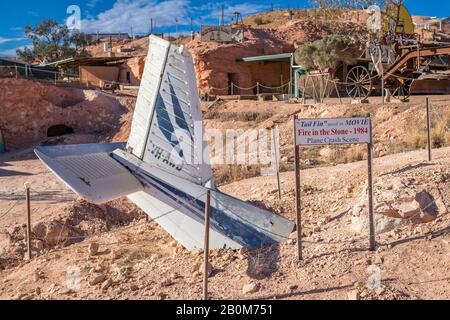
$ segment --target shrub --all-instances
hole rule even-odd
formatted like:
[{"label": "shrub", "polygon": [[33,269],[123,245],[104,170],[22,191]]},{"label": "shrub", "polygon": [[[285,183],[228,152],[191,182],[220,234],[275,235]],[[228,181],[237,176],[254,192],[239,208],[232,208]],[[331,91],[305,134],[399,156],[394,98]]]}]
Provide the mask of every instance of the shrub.
[{"label": "shrub", "polygon": [[359,51],[354,41],[349,37],[335,34],[333,35],[328,35],[321,39],[311,42],[299,46],[295,53],[295,59],[297,64],[309,69],[322,69],[329,68],[336,69],[339,64],[344,63],[351,65],[356,63]]},{"label": "shrub", "polygon": [[260,25],[264,24],[264,22],[262,18],[260,17],[256,17],[255,16],[254,21],[256,25]]}]

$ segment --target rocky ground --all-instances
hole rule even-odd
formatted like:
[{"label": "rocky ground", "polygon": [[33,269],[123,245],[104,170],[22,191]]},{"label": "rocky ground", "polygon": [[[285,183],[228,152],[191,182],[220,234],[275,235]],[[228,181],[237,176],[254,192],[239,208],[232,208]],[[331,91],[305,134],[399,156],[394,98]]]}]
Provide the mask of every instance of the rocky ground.
[{"label": "rocky ground", "polygon": [[[450,200],[450,148],[435,150],[433,162],[422,161],[426,155],[422,150],[375,159],[377,230],[378,251],[369,252],[363,201],[366,197],[366,165],[364,161],[327,167],[304,170],[302,174],[303,188],[303,207],[304,261],[296,262],[296,240],[292,238],[279,245],[249,252],[216,250],[212,252],[210,287],[212,298],[221,299],[450,299],[448,271],[450,264],[450,217],[448,213]],[[22,260],[26,249],[23,240],[23,208],[15,208],[1,220],[2,242],[0,281],[0,299],[200,299],[202,284],[202,256],[200,251],[191,253],[184,250],[155,223],[146,221],[145,216],[131,204],[123,200],[100,207],[70,197],[68,191],[35,160],[15,163],[13,168],[18,171],[33,167],[36,173],[23,179],[31,182],[33,187],[33,238],[34,258],[29,262]],[[294,219],[294,181],[292,172],[282,173],[282,200],[278,199],[274,176],[252,178],[225,186],[221,190],[243,199],[259,203],[290,219]],[[19,194],[23,180],[11,176],[2,179],[1,184],[14,186]],[[53,184],[58,191],[44,196],[41,188]],[[420,196],[424,191],[427,195],[425,201]],[[58,205],[48,205],[53,198]]]},{"label": "rocky ground", "polygon": [[[444,147],[433,149],[433,161],[427,163],[425,150],[407,151],[423,146],[411,144],[409,139],[413,133],[423,137],[424,118],[424,97],[412,97],[409,103],[379,105],[377,98],[371,98],[368,104],[357,105],[332,99],[321,105],[304,105],[294,102],[231,101],[203,102],[206,127],[220,129],[267,129],[279,127],[280,133],[282,200],[278,199],[277,183],[274,176],[233,174],[234,169],[215,167],[215,177],[224,192],[266,208],[295,221],[292,143],[292,117],[295,113],[302,117],[332,117],[366,115],[370,111],[374,120],[375,215],[378,247],[376,252],[368,251],[367,204],[367,184],[365,150],[358,147],[314,148],[302,151],[302,216],[304,260],[298,263],[296,256],[296,240],[293,236],[279,245],[248,252],[216,250],[211,253],[210,287],[212,298],[220,299],[450,299],[449,257],[450,247],[450,150],[445,129],[440,141]],[[112,96],[103,93],[76,91],[88,97],[87,102],[70,100],[70,105],[60,106],[53,100],[32,111],[38,113],[56,108],[63,113],[70,109],[84,112],[95,106],[96,100],[110,103],[99,110],[113,125],[54,138],[38,137],[0,158],[0,299],[200,299],[202,290],[202,252],[188,252],[181,247],[154,221],[147,221],[145,214],[124,198],[99,207],[79,199],[34,157],[33,146],[44,144],[63,144],[127,140],[135,99],[132,95]],[[31,183],[33,259],[26,262],[24,186],[25,181]],[[434,110],[445,119],[449,100],[447,96],[432,97]],[[27,115],[16,117],[11,112],[11,127],[14,119],[19,119],[18,128]],[[63,99],[65,91],[56,96]],[[118,111],[111,115],[108,110]]]}]

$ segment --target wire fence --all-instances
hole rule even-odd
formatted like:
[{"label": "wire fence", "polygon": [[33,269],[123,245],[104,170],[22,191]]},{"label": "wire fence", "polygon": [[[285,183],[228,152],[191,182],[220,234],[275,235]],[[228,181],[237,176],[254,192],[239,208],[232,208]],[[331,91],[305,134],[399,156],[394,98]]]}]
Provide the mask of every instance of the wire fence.
[{"label": "wire fence", "polygon": [[22,77],[26,78],[47,79],[76,78],[79,78],[79,75],[73,74],[57,71],[49,70],[48,68],[35,66],[20,66],[16,65],[14,66],[0,66],[0,77],[15,77],[17,78]]},{"label": "wire fence", "polygon": [[4,211],[5,212],[0,213],[0,219],[2,219],[8,215],[8,214],[12,212],[12,210],[20,204],[20,200],[16,200],[11,206]]},{"label": "wire fence", "polygon": [[255,85],[248,87],[242,87],[234,83],[232,83],[226,87],[218,88],[213,86],[209,88],[215,93],[222,95],[238,95],[253,96],[257,96],[265,94],[284,94],[289,93],[289,89],[291,85],[291,81],[279,86],[269,86],[262,84],[258,81]]},{"label": "wire fence", "polygon": [[[342,81],[338,79],[331,79],[331,75],[328,73],[310,73],[301,75],[297,78],[295,91],[296,89],[298,92],[297,97],[301,96],[303,100],[308,99],[313,99],[317,102],[323,103],[325,98],[329,98],[332,94],[334,92],[341,102],[344,95],[353,99],[360,98],[366,98],[372,94],[374,89],[383,90],[383,86],[380,83],[381,79],[386,76],[398,80],[398,87],[401,87],[404,82],[409,80],[408,85],[411,89],[415,80],[413,77],[405,77],[391,73],[387,73],[382,76],[376,75],[369,76],[353,82]],[[365,87],[359,92],[355,90],[361,90],[357,87]],[[349,87],[354,89],[347,91]]]},{"label": "wire fence", "polygon": [[434,116],[434,118],[439,120],[440,123],[442,123],[443,127],[446,131],[450,132],[450,123],[449,125],[450,117],[450,111],[447,106],[445,110],[448,112],[448,119],[444,118],[444,111],[438,110],[438,108],[431,100],[430,102],[430,110],[432,111],[432,115],[430,116]]},{"label": "wire fence", "polygon": [[[86,79],[82,79],[79,74],[68,73],[66,72],[49,70],[44,67],[30,66],[19,66],[0,66],[0,78],[7,78],[26,79],[57,85],[69,85],[78,84],[84,87],[98,87]],[[107,84],[114,87],[123,86],[131,86],[130,83],[107,80],[101,80],[105,88]]]}]

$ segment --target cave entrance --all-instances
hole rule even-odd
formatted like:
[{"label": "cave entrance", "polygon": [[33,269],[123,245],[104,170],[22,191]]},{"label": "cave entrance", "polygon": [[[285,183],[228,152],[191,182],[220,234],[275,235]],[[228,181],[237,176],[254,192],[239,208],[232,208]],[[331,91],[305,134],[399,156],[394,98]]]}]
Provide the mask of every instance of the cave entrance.
[{"label": "cave entrance", "polygon": [[72,134],[74,133],[74,129],[65,125],[54,125],[56,126],[49,127],[47,131],[47,137],[51,138],[52,137],[64,136],[65,135]]}]

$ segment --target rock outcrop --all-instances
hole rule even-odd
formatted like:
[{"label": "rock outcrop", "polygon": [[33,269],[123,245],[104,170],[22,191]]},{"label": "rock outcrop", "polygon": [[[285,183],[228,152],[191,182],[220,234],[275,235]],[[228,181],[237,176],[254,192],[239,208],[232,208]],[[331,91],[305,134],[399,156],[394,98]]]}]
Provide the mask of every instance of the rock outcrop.
[{"label": "rock outcrop", "polygon": [[[375,200],[374,207],[376,227],[376,233],[382,233],[387,232],[410,223],[417,224],[430,222],[436,219],[439,214],[445,214],[447,210],[436,187],[418,183],[413,179],[388,176],[374,186],[374,194]],[[360,233],[365,232],[368,227],[368,207],[367,188],[364,193],[358,199],[352,210],[352,217],[350,229],[355,232]]]},{"label": "rock outcrop", "polygon": [[[247,88],[252,86],[257,82],[253,77],[255,73],[249,64],[238,62],[238,58],[294,52],[294,48],[292,44],[277,37],[275,33],[260,29],[247,29],[245,32],[245,43],[221,44],[214,42],[203,42],[197,38],[190,42],[187,46],[193,56],[200,93],[217,94],[226,94],[223,88],[229,87],[229,74],[238,74],[238,79],[235,79],[236,84],[243,88]],[[278,84],[279,80],[279,66],[277,71],[274,84]],[[245,91],[236,93],[250,93]]]},{"label": "rock outcrop", "polygon": [[111,129],[119,120],[120,116],[127,111],[115,99],[97,91],[68,88],[62,88],[22,79],[1,79],[0,84],[0,114],[0,129],[4,136],[7,150],[14,150],[48,137],[50,128],[57,126],[70,129],[70,132],[82,134],[104,132]]}]

